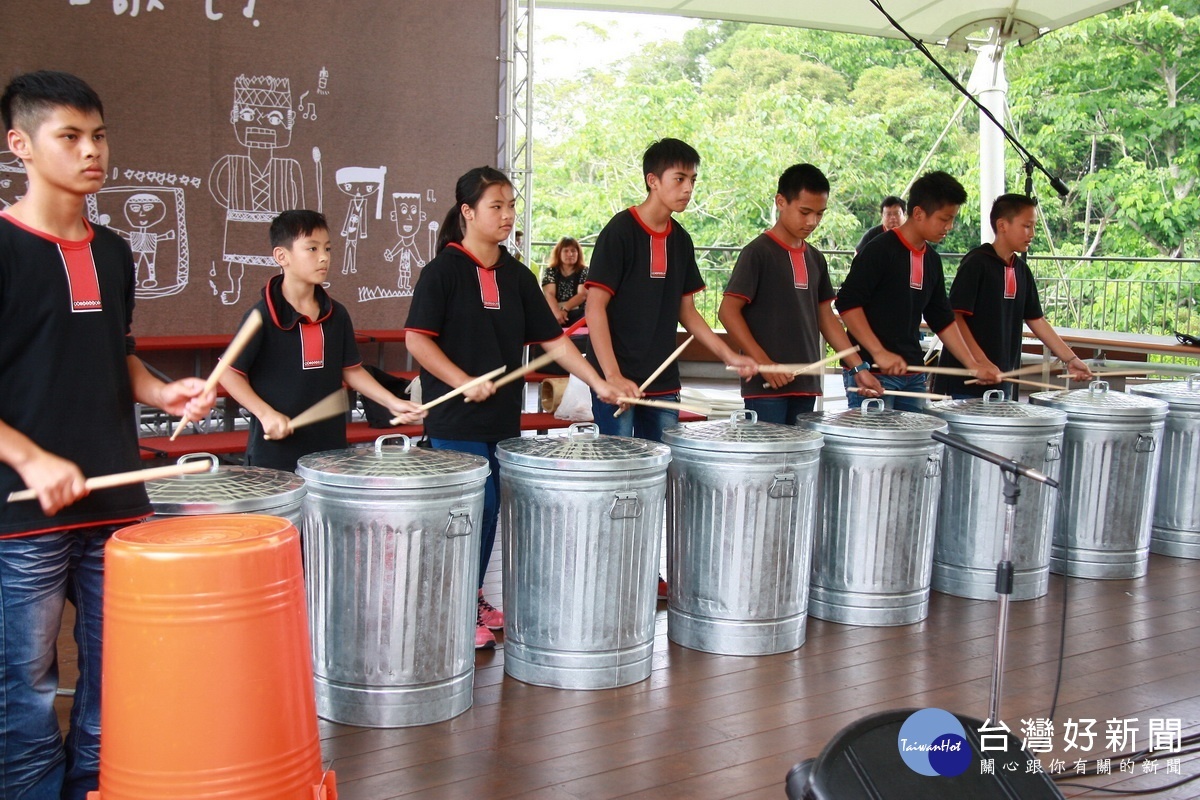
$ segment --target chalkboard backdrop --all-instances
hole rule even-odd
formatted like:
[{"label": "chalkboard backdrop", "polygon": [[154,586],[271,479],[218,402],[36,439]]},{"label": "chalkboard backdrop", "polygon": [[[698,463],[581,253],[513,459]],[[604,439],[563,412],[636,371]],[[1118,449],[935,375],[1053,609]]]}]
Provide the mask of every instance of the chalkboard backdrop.
[{"label": "chalkboard backdrop", "polygon": [[[104,102],[112,150],[106,188],[89,199],[88,214],[126,236],[137,262],[136,335],[187,335],[231,332],[275,268],[270,257],[268,222],[282,209],[302,207],[324,211],[335,247],[328,290],[349,308],[358,329],[399,328],[405,321],[414,283],[431,255],[437,229],[452,203],[456,176],[475,166],[496,163],[501,0],[31,0],[4,0],[0,77],[45,68],[78,73],[98,91]],[[0,209],[25,193],[21,167],[0,150]]]}]

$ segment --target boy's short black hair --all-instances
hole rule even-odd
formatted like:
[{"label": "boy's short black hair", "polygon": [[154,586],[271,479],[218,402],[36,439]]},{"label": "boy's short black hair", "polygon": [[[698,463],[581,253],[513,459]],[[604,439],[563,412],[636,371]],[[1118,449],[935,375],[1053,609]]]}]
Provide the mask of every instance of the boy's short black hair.
[{"label": "boy's short black hair", "polygon": [[[697,167],[700,163],[700,157],[697,151],[685,142],[672,138],[663,138],[651,144],[644,153],[642,173],[644,180],[646,175],[653,174],[660,177],[670,168],[677,165],[681,165],[685,167]],[[649,192],[649,185],[647,180],[646,187]]]},{"label": "boy's short black hair", "polygon": [[816,194],[828,194],[830,190],[830,183],[822,171],[814,165],[804,163],[792,165],[783,172],[778,180],[777,194],[782,195],[786,201],[790,203],[798,197],[801,191],[807,191]]},{"label": "boy's short black hair", "polygon": [[960,206],[967,202],[967,191],[954,177],[943,171],[933,171],[923,175],[916,180],[911,187],[908,202],[909,209],[922,208],[927,215],[934,214],[943,207],[951,205]]},{"label": "boy's short black hair", "polygon": [[282,212],[272,220],[270,227],[270,240],[272,249],[279,247],[290,248],[296,239],[306,237],[317,231],[328,231],[329,227],[325,217],[322,213],[310,210],[296,209]]},{"label": "boy's short black hair", "polygon": [[882,214],[886,208],[899,206],[902,212],[906,212],[907,208],[904,200],[898,196],[893,195],[889,195],[884,197],[880,205],[880,213]]},{"label": "boy's short black hair", "polygon": [[71,74],[57,71],[37,71],[16,76],[9,82],[0,100],[0,114],[6,131],[19,127],[31,133],[48,114],[58,107],[66,107],[85,112],[96,111],[103,120],[103,105],[97,93],[83,80]]},{"label": "boy's short black hair", "polygon": [[1001,219],[1011,220],[1020,212],[1028,208],[1036,208],[1038,202],[1029,196],[1022,194],[1009,193],[998,196],[993,203],[989,217],[993,232],[997,231],[997,222]]}]

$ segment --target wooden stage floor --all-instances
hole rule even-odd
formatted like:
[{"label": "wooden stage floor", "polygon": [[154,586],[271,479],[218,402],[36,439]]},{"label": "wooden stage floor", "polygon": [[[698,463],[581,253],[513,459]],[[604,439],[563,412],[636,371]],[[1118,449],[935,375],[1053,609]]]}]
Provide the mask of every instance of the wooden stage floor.
[{"label": "wooden stage floor", "polygon": [[[717,656],[689,650],[667,641],[665,604],[660,602],[651,678],[624,688],[590,692],[557,690],[526,685],[504,675],[502,649],[477,656],[473,708],[453,720],[420,728],[371,730],[320,722],[323,753],[337,774],[341,800],[382,800],[386,798],[530,798],[541,800],[626,797],[663,798],[782,798],[785,773],[795,761],[814,756],[839,729],[868,714],[890,708],[937,707],[981,718],[987,716],[996,604],[933,593],[929,618],[920,624],[888,628],[853,627],[809,619],[806,644],[797,652],[758,658]],[[1135,748],[1143,747],[1149,719],[1180,720],[1184,737],[1200,731],[1200,562],[1153,556],[1147,578],[1117,581],[1071,579],[1063,680],[1055,722],[1095,718],[1098,742],[1088,754],[1059,755],[1069,763],[1102,755],[1106,719],[1136,719],[1141,732]],[[1002,717],[1016,733],[1023,719],[1047,716],[1052,701],[1062,608],[1062,579],[1055,576],[1048,597],[1012,604]],[[1130,790],[1165,785],[1182,777],[1166,773],[1165,758],[1157,774],[1122,774],[1113,761],[1113,775],[1088,784]],[[1200,798],[1200,781],[1153,796],[1168,798]],[[499,552],[488,575],[488,597],[500,601]],[[1200,773],[1200,757],[1189,756],[1180,765],[1183,777]],[[68,629],[63,630],[63,659],[74,660]],[[1065,796],[1108,796],[1071,787],[1063,787]],[[73,667],[64,668],[64,685],[73,682]],[[1062,750],[1062,736],[1055,732],[1056,754]]]}]

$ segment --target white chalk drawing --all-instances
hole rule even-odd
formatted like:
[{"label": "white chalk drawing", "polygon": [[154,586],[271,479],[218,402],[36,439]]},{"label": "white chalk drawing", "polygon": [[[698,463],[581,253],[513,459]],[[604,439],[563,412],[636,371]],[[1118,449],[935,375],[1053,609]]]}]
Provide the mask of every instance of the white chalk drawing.
[{"label": "white chalk drawing", "polygon": [[316,179],[317,209],[318,213],[323,213],[323,180],[322,155],[319,146],[314,146],[312,150]]},{"label": "white chalk drawing", "polygon": [[[112,9],[115,16],[122,16],[137,17],[142,9],[141,0],[112,0]],[[245,0],[241,12],[242,16],[251,21],[252,25],[256,27],[260,26],[260,21],[254,18],[256,0]],[[205,0],[205,16],[212,21],[219,21],[225,16],[224,12],[217,11],[214,6],[214,0]],[[165,11],[165,0],[145,0],[145,11]],[[91,6],[92,0],[69,0],[69,6]],[[175,6],[183,3],[173,0]]]},{"label": "white chalk drawing", "polygon": [[[374,287],[360,287],[358,291],[358,303],[386,299],[411,297],[420,270],[434,255],[439,227],[438,221],[430,221],[426,224],[427,215],[422,206],[422,194],[414,192],[392,192],[393,209],[389,216],[395,224],[399,238],[395,245],[384,252],[385,261],[397,264],[397,277],[396,288]],[[433,203],[433,189],[426,192],[426,197]],[[426,235],[422,237],[421,228],[425,227]]]},{"label": "white chalk drawing", "polygon": [[368,230],[366,204],[370,195],[377,195],[374,216],[378,221],[382,216],[383,186],[387,170],[385,166],[375,167],[344,167],[337,170],[336,180],[339,190],[351,198],[344,223],[341,230],[341,235],[345,240],[342,275],[357,273],[357,252],[359,240],[368,238]]},{"label": "white chalk drawing", "polygon": [[186,223],[185,197],[183,188],[160,186],[114,186],[105,188],[87,198],[87,216],[94,222],[108,226],[127,240],[133,253],[135,274],[135,296],[140,299],[160,298],[180,293],[188,285],[190,269],[190,251]]},{"label": "white chalk drawing", "polygon": [[293,109],[290,79],[280,77],[239,75],[234,82],[234,97],[230,118],[239,143],[246,148],[245,154],[227,154],[214,163],[208,182],[210,192],[219,205],[226,209],[223,259],[227,266],[229,287],[220,294],[224,305],[235,305],[241,297],[242,280],[246,265],[276,267],[269,253],[269,223],[283,210],[303,207],[304,189],[300,163],[295,159],[275,156],[277,151],[290,145],[297,112]]},{"label": "white chalk drawing", "polygon": [[5,153],[0,155],[0,210],[6,209],[22,197],[27,187],[26,171],[23,162],[14,156]]},{"label": "white chalk drawing", "polygon": [[329,71],[323,64],[318,73],[318,95],[329,95],[328,87]]}]

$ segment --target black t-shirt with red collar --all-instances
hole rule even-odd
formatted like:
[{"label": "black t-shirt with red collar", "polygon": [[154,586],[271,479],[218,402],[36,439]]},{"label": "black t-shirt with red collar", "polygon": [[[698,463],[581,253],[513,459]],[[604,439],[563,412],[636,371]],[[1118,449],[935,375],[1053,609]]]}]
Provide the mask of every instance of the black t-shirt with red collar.
[{"label": "black t-shirt with red collar", "polygon": [[[829,277],[826,259],[820,251],[804,242],[800,248],[790,247],[769,231],[752,240],[740,253],[724,293],[745,300],[741,313],[755,340],[771,359],[778,363],[810,363],[824,358],[818,323],[821,304],[832,302],[835,296]],[[821,395],[822,391],[820,375],[800,375],[779,389],[763,388],[763,378],[757,375],[741,383],[742,396],[748,398]]]},{"label": "black t-shirt with red collar", "polygon": [[[351,319],[346,309],[328,295],[321,286],[314,287],[321,315],[314,321],[296,311],[282,295],[283,275],[271,277],[263,291],[263,298],[253,307],[262,314],[263,326],[230,367],[245,376],[256,393],[274,409],[292,418],[343,386],[342,370],[361,364]],[[252,416],[246,455],[247,465],[294,471],[299,458],[310,453],[346,447],[345,420],[341,415],[300,428],[283,440],[264,440],[261,422]]]},{"label": "black t-shirt with red collar", "polygon": [[[1003,261],[990,243],[975,248],[963,258],[951,287],[949,301],[954,311],[963,314],[968,328],[987,358],[1003,372],[1019,367],[1024,321],[1038,319],[1044,316],[1034,278],[1025,260],[1014,254],[1008,262]],[[975,384],[967,385],[964,377],[939,375],[934,380],[934,392],[982,396],[986,390],[998,387]],[[950,352],[943,350],[939,365],[959,368],[963,366]]]},{"label": "black t-shirt with red collar", "polygon": [[[935,333],[954,323],[955,318],[946,295],[942,265],[939,254],[928,244],[919,252],[903,239],[897,228],[873,238],[855,257],[837,296],[836,305],[840,313],[860,307],[873,332],[886,349],[901,356],[911,365],[923,364],[923,353],[920,343],[920,323],[922,316]],[[864,349],[858,355],[872,363],[873,357]],[[852,344],[859,344],[851,334]]]},{"label": "black t-shirt with red collar", "polygon": [[[653,231],[644,224],[633,207],[616,214],[599,234],[593,252],[586,286],[609,293],[611,297],[606,309],[614,354],[623,376],[641,385],[675,350],[680,304],[683,297],[703,290],[705,285],[696,262],[693,243],[688,233],[675,219],[669,219],[665,231]],[[678,366],[673,362],[646,390],[647,394],[672,394],[680,390]],[[599,370],[599,359],[590,351],[587,358]]]},{"label": "black t-shirt with red collar", "polygon": [[[5,214],[0,214],[0,415],[0,419],[45,450],[76,463],[88,478],[136,469],[140,464],[134,403],[127,358],[135,350],[131,329],[134,300],[134,271],[130,247],[118,234],[101,226],[90,226],[86,240],[66,241],[32,229]],[[52,517],[45,517],[36,501],[0,504],[0,537],[139,520],[152,512],[143,486],[137,485],[96,491]],[[25,487],[18,474],[7,464],[0,464],[0,498]]]},{"label": "black t-shirt with red collar", "polygon": [[[522,366],[524,345],[556,339],[563,334],[532,272],[501,247],[499,263],[487,267],[458,243],[451,243],[423,268],[414,292],[405,329],[432,336],[445,355],[468,375],[478,376],[503,366],[507,372]],[[520,435],[520,419],[524,382],[515,380],[482,403],[468,403],[456,398],[431,408],[425,422],[426,431],[431,437],[467,441],[495,442]],[[422,401],[428,402],[450,391],[451,387],[422,368]]]}]

